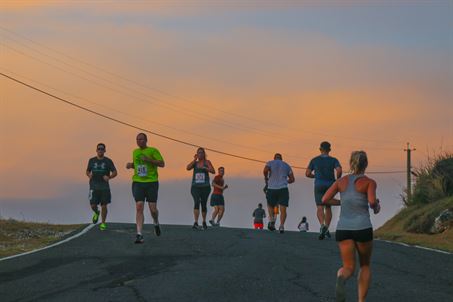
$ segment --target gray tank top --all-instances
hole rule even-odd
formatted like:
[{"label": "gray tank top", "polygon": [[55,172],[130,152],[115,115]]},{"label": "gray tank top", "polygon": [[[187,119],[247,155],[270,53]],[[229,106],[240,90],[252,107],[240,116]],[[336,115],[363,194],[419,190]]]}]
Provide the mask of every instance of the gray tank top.
[{"label": "gray tank top", "polygon": [[337,226],[337,230],[361,230],[369,228],[372,228],[369,211],[369,207],[368,203],[367,194],[358,192],[355,188],[355,181],[365,175],[348,175],[348,184],[347,188],[344,192],[340,192],[341,207],[340,216]]}]

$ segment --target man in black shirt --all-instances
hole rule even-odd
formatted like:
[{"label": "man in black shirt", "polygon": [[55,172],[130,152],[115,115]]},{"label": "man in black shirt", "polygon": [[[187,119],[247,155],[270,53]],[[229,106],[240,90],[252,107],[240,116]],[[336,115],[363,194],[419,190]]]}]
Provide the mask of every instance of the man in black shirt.
[{"label": "man in black shirt", "polygon": [[89,190],[89,198],[91,207],[94,213],[91,221],[96,224],[99,218],[99,212],[98,205],[101,204],[101,219],[100,230],[105,230],[107,227],[106,223],[107,211],[107,204],[111,203],[111,195],[109,183],[109,180],[117,176],[117,171],[112,160],[104,156],[106,149],[105,144],[99,143],[96,148],[97,156],[89,159],[86,171],[86,175],[89,177],[90,192]]}]

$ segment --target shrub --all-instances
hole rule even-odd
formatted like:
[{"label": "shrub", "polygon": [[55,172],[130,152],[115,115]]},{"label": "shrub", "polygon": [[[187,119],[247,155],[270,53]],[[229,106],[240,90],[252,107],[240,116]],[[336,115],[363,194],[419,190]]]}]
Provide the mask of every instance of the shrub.
[{"label": "shrub", "polygon": [[416,179],[411,200],[403,199],[406,205],[417,204],[424,204],[437,201],[438,200],[448,196],[453,196],[453,154],[446,153],[433,158],[429,158],[427,163],[422,167],[415,169],[414,174],[416,175]]}]

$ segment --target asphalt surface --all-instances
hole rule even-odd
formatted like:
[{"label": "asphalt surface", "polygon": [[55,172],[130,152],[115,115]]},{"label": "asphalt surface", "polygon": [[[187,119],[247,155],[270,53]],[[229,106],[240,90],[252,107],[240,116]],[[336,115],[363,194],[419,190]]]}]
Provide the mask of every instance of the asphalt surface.
[{"label": "asphalt surface", "polygon": [[[162,236],[156,237],[152,232],[152,225],[145,226],[145,243],[141,245],[134,244],[135,226],[131,224],[109,224],[109,230],[102,232],[95,227],[86,234],[67,243],[36,253],[0,262],[0,301],[210,301],[318,301],[334,301],[335,274],[341,263],[337,246],[333,238],[319,242],[316,234],[289,232],[283,234],[242,229],[210,228],[205,231],[195,231],[187,226],[162,226]],[[367,301],[453,301],[453,255],[376,241],[372,261],[372,282]],[[355,276],[347,282],[348,301],[357,301],[356,288],[357,284]]]}]

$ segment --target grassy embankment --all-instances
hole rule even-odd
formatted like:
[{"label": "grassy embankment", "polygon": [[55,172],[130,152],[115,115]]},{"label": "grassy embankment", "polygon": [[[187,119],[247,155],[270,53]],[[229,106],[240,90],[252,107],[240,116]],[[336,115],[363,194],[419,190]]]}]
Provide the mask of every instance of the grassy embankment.
[{"label": "grassy embankment", "polygon": [[437,202],[424,205],[424,204],[407,207],[402,210],[395,216],[387,222],[375,232],[375,236],[381,239],[400,242],[448,251],[453,253],[453,229],[451,228],[439,234],[434,234],[406,231],[421,228],[419,229],[425,228],[427,224],[431,225],[435,218],[444,210],[448,208],[453,208],[453,197],[449,197]]},{"label": "grassy embankment", "polygon": [[0,258],[25,252],[46,246],[58,241],[75,231],[80,229],[85,225],[55,225],[44,223],[23,222],[11,219],[0,219]]},{"label": "grassy embankment", "polygon": [[453,221],[450,221],[449,226],[446,230],[440,233],[433,233],[432,227],[436,218],[445,210],[453,211],[453,154],[446,153],[433,158],[428,158],[428,162],[423,166],[415,170],[416,179],[413,191],[412,197],[409,201],[407,196],[403,196],[403,202],[407,206],[375,232],[376,237],[382,239],[401,242],[449,251],[453,253]]}]

